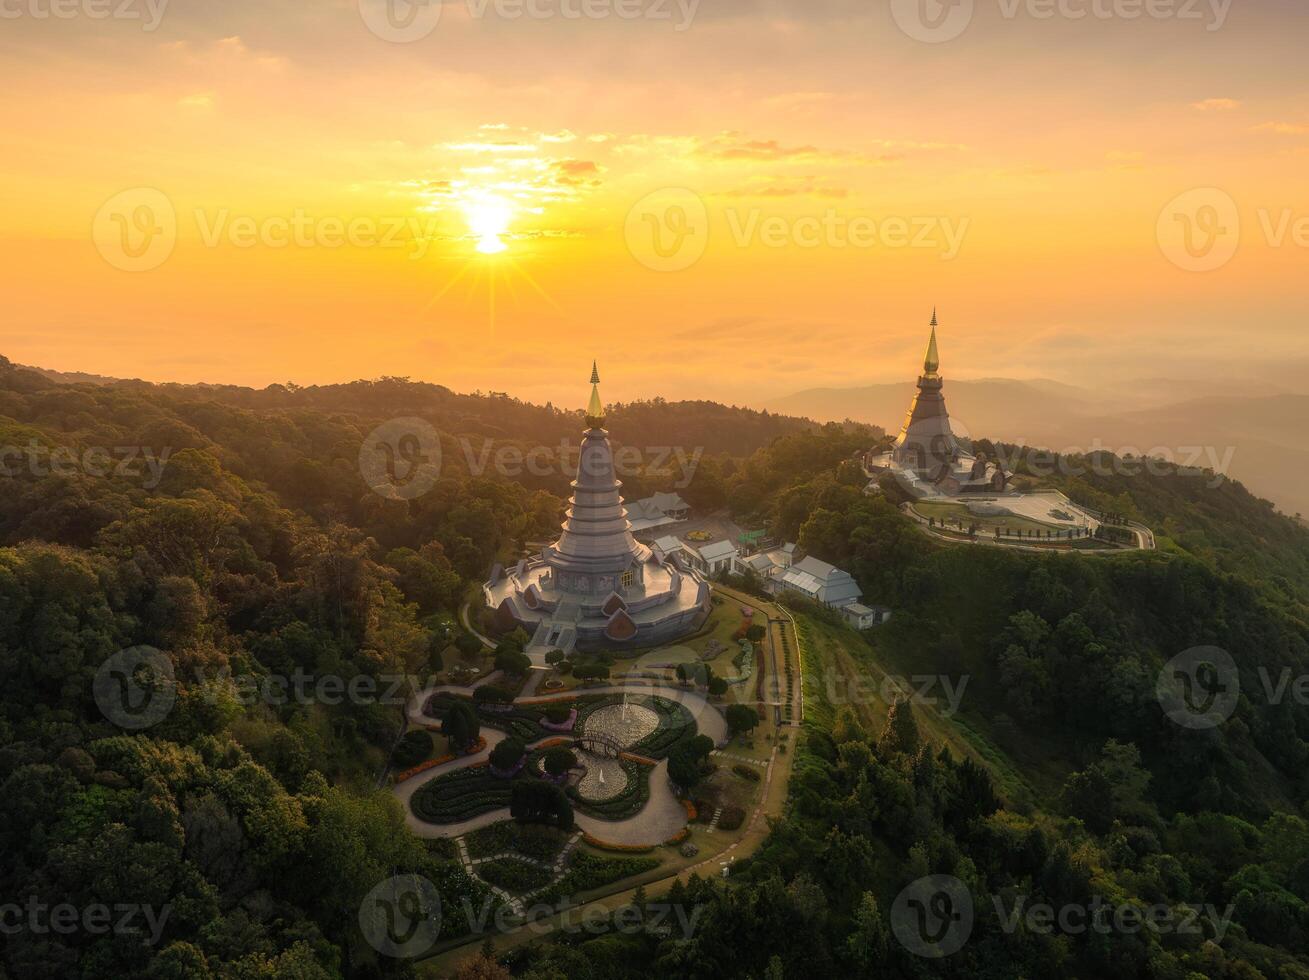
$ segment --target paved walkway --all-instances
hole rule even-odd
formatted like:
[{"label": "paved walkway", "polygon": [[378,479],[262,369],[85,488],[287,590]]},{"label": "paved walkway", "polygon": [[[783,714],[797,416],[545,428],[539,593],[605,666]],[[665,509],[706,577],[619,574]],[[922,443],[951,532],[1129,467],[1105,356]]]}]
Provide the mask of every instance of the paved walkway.
[{"label": "paved walkway", "polygon": [[467,630],[481,640],[485,647],[492,649],[496,648],[496,643],[473,627],[470,621],[469,615],[470,605],[466,602],[461,609],[460,614],[460,618],[463,625]]}]

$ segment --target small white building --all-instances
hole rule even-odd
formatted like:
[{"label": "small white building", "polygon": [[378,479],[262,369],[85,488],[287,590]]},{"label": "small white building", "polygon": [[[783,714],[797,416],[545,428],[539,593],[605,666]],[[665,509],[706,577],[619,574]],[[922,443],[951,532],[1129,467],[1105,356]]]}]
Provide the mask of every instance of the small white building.
[{"label": "small white building", "polygon": [[891,610],[882,606],[869,607],[857,601],[841,607],[841,611],[851,625],[860,630],[868,629],[886,622],[891,617]]},{"label": "small white building", "polygon": [[681,539],[674,535],[668,535],[656,539],[651,546],[653,551],[657,553],[662,561],[674,556],[679,554],[686,558],[686,548]]},{"label": "small white building", "polygon": [[683,547],[693,566],[706,575],[713,576],[725,571],[731,571],[739,556],[736,546],[730,541],[725,540],[703,544],[693,543],[684,543]]},{"label": "small white building", "polygon": [[741,556],[736,559],[733,569],[738,575],[752,572],[762,580],[769,589],[791,566],[796,545],[788,544],[747,556]]}]

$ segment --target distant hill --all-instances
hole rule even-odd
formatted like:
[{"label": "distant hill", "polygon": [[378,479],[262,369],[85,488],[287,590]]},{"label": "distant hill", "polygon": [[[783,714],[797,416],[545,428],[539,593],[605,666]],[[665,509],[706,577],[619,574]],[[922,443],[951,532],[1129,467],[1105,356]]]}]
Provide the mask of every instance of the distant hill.
[{"label": "distant hill", "polygon": [[62,372],[33,366],[21,365],[14,366],[35,372],[52,381],[59,384],[83,384],[106,385],[117,383],[124,379],[82,372]]},{"label": "distant hill", "polygon": [[[0,355],[0,388],[34,391],[84,387],[117,389],[164,399],[175,404],[213,402],[258,412],[298,412],[333,413],[378,421],[408,415],[423,417],[445,433],[557,445],[564,438],[576,438],[582,424],[581,411],[529,403],[501,392],[459,394],[443,386],[397,377],[321,386],[271,385],[262,389],[231,385],[155,383],[15,365]],[[659,398],[606,406],[616,443],[649,447],[674,447],[711,454],[748,455],[782,435],[816,428],[811,420],[709,401],[669,402]]]},{"label": "distant hill", "polygon": [[[1128,448],[1143,452],[1165,446],[1182,456],[1184,447],[1203,447],[1204,453],[1196,465],[1210,467],[1230,457],[1227,474],[1242,481],[1289,513],[1309,513],[1309,424],[1309,394],[1244,395],[1226,394],[1158,402],[1162,396],[1214,390],[1208,382],[1139,382],[1111,384],[1111,397],[1055,382],[1002,379],[958,381],[946,380],[946,400],[958,433],[1067,451],[1098,446],[1119,452]],[[897,432],[914,394],[913,382],[840,389],[810,389],[767,402],[773,410],[823,421],[848,419],[880,425]],[[1234,382],[1227,387],[1247,388]]]}]

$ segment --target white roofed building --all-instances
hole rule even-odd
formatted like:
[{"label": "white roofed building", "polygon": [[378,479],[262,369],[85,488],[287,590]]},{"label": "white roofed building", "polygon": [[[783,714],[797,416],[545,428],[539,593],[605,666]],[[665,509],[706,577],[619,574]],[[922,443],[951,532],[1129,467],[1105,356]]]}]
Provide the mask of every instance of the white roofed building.
[{"label": "white roofed building", "polygon": [[689,505],[676,493],[657,493],[649,497],[627,503],[628,516],[633,534],[640,534],[685,521],[689,515]]},{"label": "white roofed building", "polygon": [[862,596],[862,591],[850,574],[830,564],[810,556],[796,563],[786,570],[775,580],[777,588],[795,592],[831,608],[840,608],[857,602]]},{"label": "white roofed building", "polygon": [[732,571],[739,554],[737,547],[730,541],[725,540],[703,544],[686,543],[683,546],[693,566],[709,577],[725,571]]}]

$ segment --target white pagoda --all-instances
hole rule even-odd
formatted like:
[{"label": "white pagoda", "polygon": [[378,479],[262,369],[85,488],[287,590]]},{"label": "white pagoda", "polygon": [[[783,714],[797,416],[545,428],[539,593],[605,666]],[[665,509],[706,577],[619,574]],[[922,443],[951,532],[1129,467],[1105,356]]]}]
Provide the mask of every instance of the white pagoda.
[{"label": "white pagoda", "polygon": [[673,557],[665,559],[634,539],[615,470],[600,393],[598,369],[593,364],[592,389],[576,478],[559,539],[534,558],[523,560],[508,570],[497,564],[483,588],[486,601],[496,612],[497,626],[507,630],[521,624],[533,638],[527,653],[539,663],[550,649],[616,649],[647,646],[674,639],[698,629],[711,608],[709,588],[702,576]]}]

